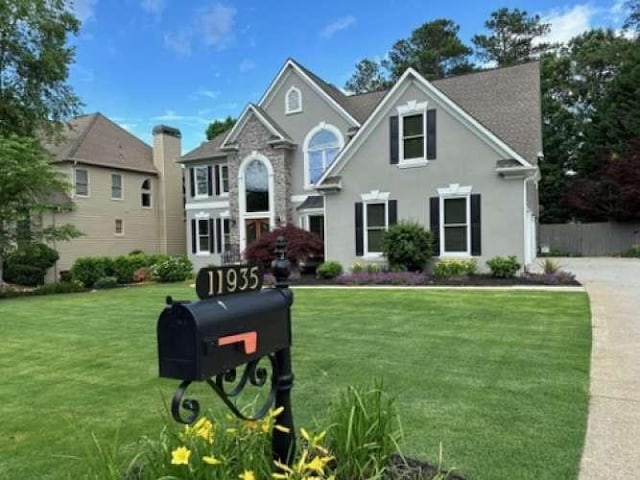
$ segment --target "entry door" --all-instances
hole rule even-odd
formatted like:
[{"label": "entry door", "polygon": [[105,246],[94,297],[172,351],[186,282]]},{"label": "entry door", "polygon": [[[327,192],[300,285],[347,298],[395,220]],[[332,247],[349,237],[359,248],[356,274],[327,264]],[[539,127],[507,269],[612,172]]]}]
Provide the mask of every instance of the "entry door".
[{"label": "entry door", "polygon": [[269,219],[245,219],[246,241],[247,246],[253,242],[261,238],[261,235],[269,231]]}]

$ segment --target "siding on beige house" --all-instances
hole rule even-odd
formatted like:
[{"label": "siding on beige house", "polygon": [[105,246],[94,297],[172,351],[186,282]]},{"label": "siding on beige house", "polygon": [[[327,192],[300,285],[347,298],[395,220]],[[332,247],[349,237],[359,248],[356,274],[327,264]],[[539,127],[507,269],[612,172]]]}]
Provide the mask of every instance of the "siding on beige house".
[{"label": "siding on beige house", "polygon": [[154,128],[154,147],[149,146],[102,115],[98,113],[73,119],[68,125],[63,142],[46,146],[54,155],[53,166],[66,176],[72,188],[70,196],[75,208],[71,211],[48,213],[43,218],[43,225],[73,224],[83,235],[68,242],[58,242],[52,245],[60,255],[58,262],[48,273],[47,281],[57,280],[61,271],[69,270],[77,258],[87,256],[116,256],[138,250],[150,253],[185,254],[185,237],[182,186],[182,168],[176,162],[180,155],[180,131],[164,126]]}]

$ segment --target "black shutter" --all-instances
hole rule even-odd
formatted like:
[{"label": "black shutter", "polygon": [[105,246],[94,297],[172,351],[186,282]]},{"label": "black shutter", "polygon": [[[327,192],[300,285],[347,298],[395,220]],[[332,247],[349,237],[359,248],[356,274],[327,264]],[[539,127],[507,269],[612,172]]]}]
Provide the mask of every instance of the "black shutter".
[{"label": "black shutter", "polygon": [[363,202],[355,202],[355,230],[356,256],[363,256],[364,252],[363,224]]},{"label": "black shutter", "polygon": [[222,236],[223,238],[221,224],[222,223],[220,218],[216,218],[216,239],[217,253],[222,253]]},{"label": "black shutter", "polygon": [[213,194],[213,182],[212,167],[210,166],[207,167],[208,173],[208,196],[212,196]]},{"label": "black shutter", "polygon": [[389,226],[397,224],[397,200],[389,200],[388,203],[388,222]]},{"label": "black shutter", "polygon": [[436,159],[436,109],[428,109],[427,112],[427,159],[430,160]]},{"label": "black shutter", "polygon": [[196,253],[197,249],[197,245],[196,226],[196,220],[192,218],[191,223],[191,229],[192,249],[192,253]]},{"label": "black shutter", "polygon": [[195,175],[194,168],[189,168],[190,176],[190,191],[191,197],[195,197]]},{"label": "black shutter", "polygon": [[218,196],[220,195],[220,172],[221,166],[216,164],[215,169],[215,195]]},{"label": "black shutter", "polygon": [[209,225],[209,253],[214,253],[214,223],[213,219],[209,219],[208,223]]},{"label": "black shutter", "polygon": [[433,239],[433,256],[440,256],[440,236],[439,205],[440,197],[430,197],[430,229],[432,233]]},{"label": "black shutter", "polygon": [[399,120],[398,116],[393,116],[389,118],[390,144],[390,164],[399,164]]},{"label": "black shutter", "polygon": [[481,255],[481,207],[480,203],[481,198],[481,194],[472,194],[470,198],[471,203],[470,205],[471,227],[471,253],[473,256],[477,256]]}]

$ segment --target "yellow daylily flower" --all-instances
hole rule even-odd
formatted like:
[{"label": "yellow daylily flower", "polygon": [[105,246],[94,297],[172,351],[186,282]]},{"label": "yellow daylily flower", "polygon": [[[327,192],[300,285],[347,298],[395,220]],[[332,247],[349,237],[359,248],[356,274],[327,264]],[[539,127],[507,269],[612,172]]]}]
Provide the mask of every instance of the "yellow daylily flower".
[{"label": "yellow daylily flower", "polygon": [[210,465],[217,465],[222,463],[221,461],[217,459],[213,456],[203,456],[202,458],[203,462],[204,462]]},{"label": "yellow daylily flower", "polygon": [[281,406],[276,409],[272,411],[269,415],[272,418],[274,418],[278,416],[284,411],[284,407]]},{"label": "yellow daylily flower", "polygon": [[188,448],[184,447],[179,447],[172,451],[172,457],[171,464],[176,465],[188,465],[190,456],[191,456],[191,452]]},{"label": "yellow daylily flower", "polygon": [[321,459],[322,458],[315,456],[310,462],[305,465],[305,469],[321,474],[324,473],[324,467],[326,466],[326,462]]},{"label": "yellow daylily flower", "polygon": [[288,428],[284,426],[276,424],[274,427],[277,430],[284,433],[291,433],[291,430]]},{"label": "yellow daylily flower", "polygon": [[252,472],[254,471],[246,470],[241,474],[240,473],[239,478],[242,480],[256,480],[255,474]]}]

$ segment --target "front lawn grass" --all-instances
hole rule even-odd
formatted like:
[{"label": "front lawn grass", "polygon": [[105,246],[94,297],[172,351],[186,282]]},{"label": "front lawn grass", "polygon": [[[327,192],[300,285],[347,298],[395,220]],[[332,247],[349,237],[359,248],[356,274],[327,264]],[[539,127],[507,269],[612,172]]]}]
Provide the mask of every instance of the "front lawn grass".
[{"label": "front lawn grass", "polygon": [[[296,426],[312,426],[325,418],[330,400],[349,384],[372,385],[375,379],[383,379],[385,391],[397,397],[406,437],[405,454],[435,461],[442,442],[445,464],[476,480],[525,479],[576,479],[586,423],[590,344],[589,306],[586,294],[524,291],[392,290],[295,290],[293,367],[296,377],[292,395]],[[122,445],[134,443],[141,435],[158,436],[165,407],[179,382],[158,378],[155,327],[166,294],[181,299],[196,298],[192,289],[176,284],[87,293],[0,301],[0,425],[0,479],[81,478],[87,466],[75,457],[85,456],[93,434],[107,445],[117,436]],[[194,392],[204,408],[221,404],[208,391],[195,388]]]}]

